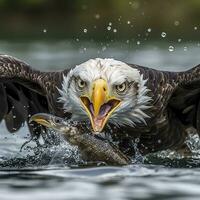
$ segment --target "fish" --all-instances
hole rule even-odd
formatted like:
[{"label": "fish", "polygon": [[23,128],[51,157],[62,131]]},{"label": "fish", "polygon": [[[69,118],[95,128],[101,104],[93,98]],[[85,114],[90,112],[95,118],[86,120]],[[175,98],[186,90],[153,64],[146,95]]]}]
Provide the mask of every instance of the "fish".
[{"label": "fish", "polygon": [[104,162],[109,165],[126,165],[131,164],[131,159],[122,152],[121,152],[119,148],[111,142],[98,136],[94,134],[83,131],[81,128],[78,128],[77,124],[63,118],[58,117],[54,115],[43,113],[39,113],[34,115],[30,118],[30,123],[33,121],[52,129],[58,132],[62,135],[63,135],[64,139],[72,145],[73,145],[77,146],[83,156],[87,158],[87,160],[95,161]]}]

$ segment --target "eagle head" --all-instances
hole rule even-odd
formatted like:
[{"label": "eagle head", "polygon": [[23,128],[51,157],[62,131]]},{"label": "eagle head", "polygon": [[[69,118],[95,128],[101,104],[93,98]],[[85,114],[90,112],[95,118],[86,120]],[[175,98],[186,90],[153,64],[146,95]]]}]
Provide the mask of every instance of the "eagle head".
[{"label": "eagle head", "polygon": [[136,123],[146,123],[145,119],[149,117],[144,111],[149,108],[149,103],[152,99],[148,95],[149,89],[145,86],[146,80],[143,79],[143,75],[136,69],[120,61],[112,59],[103,59],[97,58],[95,59],[91,59],[81,64],[70,70],[67,76],[63,77],[62,89],[59,89],[60,94],[59,101],[63,103],[65,112],[69,112],[72,113],[72,119],[80,121],[90,121],[94,132],[101,132],[108,122],[120,126],[126,125],[134,127]]}]

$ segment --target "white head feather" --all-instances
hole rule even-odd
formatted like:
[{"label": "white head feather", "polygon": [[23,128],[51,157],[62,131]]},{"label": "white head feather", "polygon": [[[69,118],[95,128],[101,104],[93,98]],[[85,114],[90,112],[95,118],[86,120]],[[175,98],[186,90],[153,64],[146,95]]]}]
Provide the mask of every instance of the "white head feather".
[{"label": "white head feather", "polygon": [[137,123],[142,123],[146,124],[145,119],[149,117],[145,112],[145,110],[151,107],[149,104],[152,98],[147,95],[149,89],[145,85],[147,81],[143,79],[143,75],[136,69],[129,66],[125,63],[112,59],[105,59],[98,58],[94,59],[91,59],[77,66],[73,69],[71,69],[67,76],[63,77],[62,89],[59,89],[60,95],[59,102],[63,102],[65,112],[69,112],[72,113],[72,118],[76,120],[88,121],[89,119],[87,114],[84,108],[81,103],[80,94],[76,90],[74,83],[72,81],[72,77],[79,77],[86,82],[91,83],[97,79],[101,78],[107,81],[110,92],[113,85],[121,84],[126,81],[130,82],[134,81],[137,85],[137,90],[128,92],[127,94],[123,96],[123,99],[120,106],[113,112],[109,120],[109,122],[119,126],[124,125],[133,126]]}]

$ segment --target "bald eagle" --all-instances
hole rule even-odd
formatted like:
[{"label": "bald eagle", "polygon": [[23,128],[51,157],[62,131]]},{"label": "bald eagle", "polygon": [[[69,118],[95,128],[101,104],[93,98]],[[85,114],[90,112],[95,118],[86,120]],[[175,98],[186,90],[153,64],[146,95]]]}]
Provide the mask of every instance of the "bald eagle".
[{"label": "bald eagle", "polygon": [[[128,155],[132,155],[134,152],[133,143],[137,137],[139,151],[143,154],[166,149],[178,149],[184,147],[184,142],[187,136],[187,127],[194,127],[199,134],[200,128],[200,66],[196,66],[190,70],[183,72],[171,72],[161,71],[119,61],[112,59],[100,59],[102,58],[91,59],[73,68],[57,72],[43,72],[32,69],[29,65],[22,61],[7,55],[0,55],[0,121],[4,120],[9,132],[16,132],[34,114],[42,112],[51,114],[80,122],[86,129],[90,129],[95,135],[104,131],[109,134],[113,141],[117,143],[120,149]],[[31,134],[39,136],[42,127],[28,124]]]}]

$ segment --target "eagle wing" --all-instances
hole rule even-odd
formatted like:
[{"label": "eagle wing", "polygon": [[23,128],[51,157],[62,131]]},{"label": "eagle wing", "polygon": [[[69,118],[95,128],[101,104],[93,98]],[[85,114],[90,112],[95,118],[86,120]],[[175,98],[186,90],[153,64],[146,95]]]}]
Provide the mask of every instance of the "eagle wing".
[{"label": "eagle wing", "polygon": [[175,87],[170,99],[169,98],[169,103],[168,105],[185,126],[189,126],[191,125],[196,128],[199,135],[200,135],[200,65],[197,66],[187,71],[177,73],[176,82],[176,87]]},{"label": "eagle wing", "polygon": [[[165,149],[170,148],[170,149],[182,147],[188,132],[185,130],[189,127],[193,127],[196,128],[199,135],[200,135],[200,65],[197,66],[187,71],[181,72],[173,72],[161,71],[153,69],[135,65],[129,65],[139,70],[143,77],[143,78],[147,80],[146,85],[149,90],[148,95],[153,99],[150,103],[150,108],[145,112],[149,117],[147,120],[147,126],[141,126],[142,129],[138,129],[138,131],[143,131],[140,138],[141,144],[144,144],[149,147],[152,151],[156,151]],[[149,151],[144,149],[144,151],[150,152]]]},{"label": "eagle wing", "polygon": [[162,114],[165,109],[173,113],[176,118],[180,120],[185,127],[193,126],[197,130],[200,135],[200,65],[197,66],[189,70],[182,72],[169,72],[153,70],[153,69],[146,70],[146,68],[142,68],[144,74],[149,81],[147,83],[152,92],[154,109],[156,107],[157,112]]},{"label": "eagle wing", "polygon": [[[161,71],[143,67],[139,66],[133,66],[137,68],[147,81],[147,86],[150,90],[151,95],[153,100],[152,103],[153,107],[149,110],[155,115],[156,114],[158,115],[163,113],[167,109],[172,111],[181,122],[185,125],[192,125],[200,131],[200,65],[199,65],[189,70],[182,72],[173,72]],[[151,115],[151,113],[148,114]]]},{"label": "eagle wing", "polygon": [[[55,99],[57,94],[56,89],[62,77],[62,72],[41,72],[37,70],[33,70],[29,65],[22,61],[7,55],[0,55],[0,113],[0,121],[4,120],[8,131],[12,133],[17,131],[25,122],[29,120],[30,116],[36,113],[41,112],[55,112]],[[40,133],[40,130],[34,126],[29,125],[30,132],[35,135]]]}]

